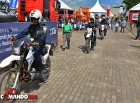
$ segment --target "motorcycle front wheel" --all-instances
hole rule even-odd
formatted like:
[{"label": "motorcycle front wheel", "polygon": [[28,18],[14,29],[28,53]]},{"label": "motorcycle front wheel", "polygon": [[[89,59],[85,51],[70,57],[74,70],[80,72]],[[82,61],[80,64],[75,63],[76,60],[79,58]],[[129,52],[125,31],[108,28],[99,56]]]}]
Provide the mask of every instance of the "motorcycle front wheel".
[{"label": "motorcycle front wheel", "polygon": [[89,53],[91,48],[91,41],[89,37],[87,40],[86,38],[86,45],[85,45],[87,53]]},{"label": "motorcycle front wheel", "polygon": [[[9,89],[13,87],[17,73],[17,70],[14,68],[10,69],[9,71],[7,71],[0,76],[0,95],[5,95],[3,94],[9,90]],[[16,94],[20,94],[21,85],[21,81],[19,79],[17,83],[15,90],[16,88]],[[4,100],[0,98],[0,103],[5,103],[5,100]],[[15,101],[11,100],[10,99],[10,103],[13,103]]]},{"label": "motorcycle front wheel", "polygon": [[46,72],[42,74],[42,78],[39,80],[43,82],[44,81],[45,81],[49,78],[51,69],[51,61],[49,57],[48,57],[45,64],[44,65],[45,68],[47,72]]},{"label": "motorcycle front wheel", "polygon": [[104,36],[104,31],[101,31],[101,40],[103,40]]}]

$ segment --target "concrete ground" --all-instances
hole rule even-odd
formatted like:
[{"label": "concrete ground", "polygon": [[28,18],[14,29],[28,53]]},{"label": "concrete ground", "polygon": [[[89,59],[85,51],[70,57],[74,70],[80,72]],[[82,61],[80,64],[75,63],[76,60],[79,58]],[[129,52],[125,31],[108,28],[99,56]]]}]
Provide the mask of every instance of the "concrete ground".
[{"label": "concrete ground", "polygon": [[[50,78],[44,83],[40,83],[37,81],[32,82],[27,84],[23,84],[22,94],[26,94],[33,93],[38,95],[38,100],[30,103],[140,103],[140,40],[134,40],[135,37],[128,30],[124,33],[115,33],[111,30],[108,30],[107,35],[104,40],[100,40],[99,36],[98,34],[97,45],[94,51],[92,51],[88,54],[84,53],[85,49],[84,47],[85,43],[83,36],[84,32],[73,32],[71,39],[71,46],[70,50],[62,51],[60,47],[56,50],[51,58],[52,65]],[[62,33],[60,31],[59,33],[60,40],[62,44],[61,37]],[[27,102],[22,102],[25,103]]]}]

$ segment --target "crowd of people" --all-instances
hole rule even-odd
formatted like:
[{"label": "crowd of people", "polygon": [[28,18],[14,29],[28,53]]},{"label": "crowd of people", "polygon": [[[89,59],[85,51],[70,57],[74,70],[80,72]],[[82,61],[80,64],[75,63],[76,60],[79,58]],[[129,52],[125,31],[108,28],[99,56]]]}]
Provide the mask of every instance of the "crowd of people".
[{"label": "crowd of people", "polygon": [[[113,18],[103,17],[95,17],[97,18],[92,18],[96,21],[94,22],[98,24],[101,23],[102,19],[104,19],[108,25],[109,26],[107,27],[111,29],[115,31],[113,32],[118,32],[118,27],[121,26],[121,31],[119,31],[124,33],[126,25],[127,25],[127,24],[126,20],[127,21],[125,18],[111,17]],[[76,30],[85,30],[87,25],[90,21],[78,21],[78,19],[69,18],[68,21],[69,19],[69,23],[71,23],[73,29]],[[59,20],[58,25],[59,28],[63,28],[64,23],[63,22],[62,20]]]},{"label": "crowd of people", "polygon": [[[118,27],[122,27],[121,28],[120,32],[124,32],[123,33],[125,32],[126,25],[127,27],[127,22],[125,18],[112,17],[112,18],[107,17],[103,16],[105,17],[100,17],[90,18],[90,20],[88,21],[83,21],[81,22],[77,20],[77,21],[73,19],[65,19],[65,23],[64,24],[61,22],[58,23],[58,27],[59,27],[63,28],[63,32],[64,40],[62,51],[66,50],[64,49],[67,48],[68,48],[69,50],[70,46],[70,38],[72,34],[72,32],[70,31],[75,30],[86,30],[88,28],[93,28],[94,37],[91,37],[91,39],[93,39],[94,44],[96,47],[96,32],[98,28],[99,30],[99,35],[101,35],[101,25],[106,25],[107,27],[107,29],[106,28],[104,32],[104,36],[106,36],[107,30],[108,29],[110,29],[114,30],[115,33],[118,32]],[[91,50],[93,46],[93,45],[91,42]],[[66,47],[66,41],[68,45],[68,47]]]}]

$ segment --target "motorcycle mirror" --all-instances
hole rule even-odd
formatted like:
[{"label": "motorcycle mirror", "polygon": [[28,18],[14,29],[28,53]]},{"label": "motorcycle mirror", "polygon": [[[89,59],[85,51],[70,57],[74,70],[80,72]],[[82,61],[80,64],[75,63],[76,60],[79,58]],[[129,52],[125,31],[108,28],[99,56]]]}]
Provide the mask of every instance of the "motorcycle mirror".
[{"label": "motorcycle mirror", "polygon": [[12,32],[12,28],[9,28],[9,32],[11,33]]},{"label": "motorcycle mirror", "polygon": [[34,40],[34,38],[30,38],[30,41],[33,42]]},{"label": "motorcycle mirror", "polygon": [[43,35],[44,33],[44,31],[37,31],[37,35]]}]

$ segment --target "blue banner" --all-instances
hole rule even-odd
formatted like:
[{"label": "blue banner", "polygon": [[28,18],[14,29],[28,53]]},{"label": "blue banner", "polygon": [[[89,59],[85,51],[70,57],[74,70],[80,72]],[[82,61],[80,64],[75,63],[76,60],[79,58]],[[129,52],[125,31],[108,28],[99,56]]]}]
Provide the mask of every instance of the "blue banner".
[{"label": "blue banner", "polygon": [[17,5],[18,0],[10,0],[10,8],[14,8],[15,9]]},{"label": "blue banner", "polygon": [[[10,42],[10,38],[13,34],[15,36],[22,31],[31,24],[28,22],[18,22],[16,23],[0,23],[0,62],[7,57],[12,54],[13,50],[12,46]],[[45,24],[47,26],[46,31],[47,38],[46,39],[46,43],[51,44],[58,44],[58,34],[57,23],[55,22],[43,22],[43,24]],[[13,32],[10,35],[9,31],[9,27],[10,29],[11,27]],[[21,40],[27,41],[27,37],[26,37],[23,39]]]}]

